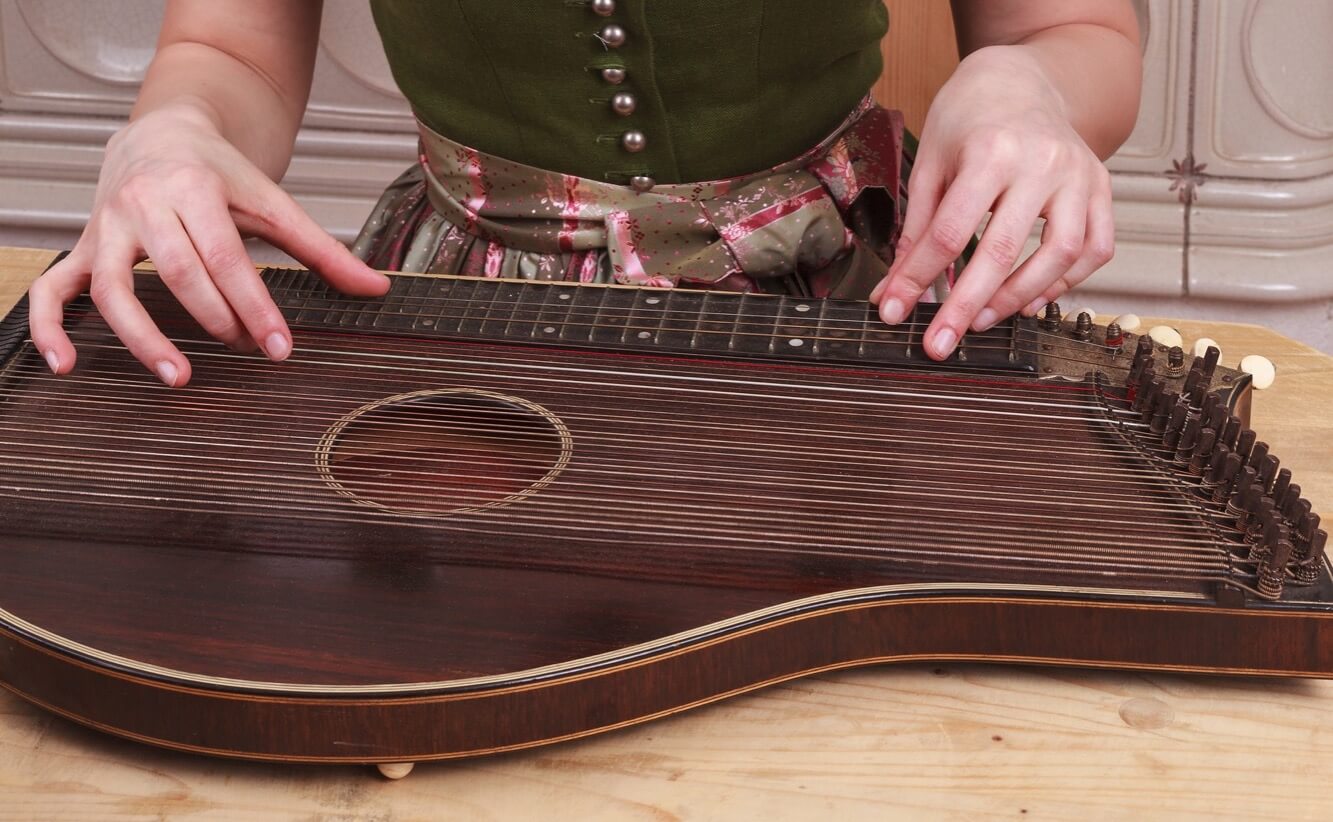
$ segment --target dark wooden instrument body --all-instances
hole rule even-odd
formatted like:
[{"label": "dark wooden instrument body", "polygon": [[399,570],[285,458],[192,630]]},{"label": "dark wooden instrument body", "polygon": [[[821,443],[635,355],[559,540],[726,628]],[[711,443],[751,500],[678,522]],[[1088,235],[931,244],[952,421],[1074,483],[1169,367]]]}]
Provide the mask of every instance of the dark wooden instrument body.
[{"label": "dark wooden instrument body", "polygon": [[[290,362],[275,366],[226,352],[168,310],[164,325],[196,364],[192,386],[176,392],[152,382],[109,336],[94,311],[76,311],[67,324],[80,347],[79,371],[64,380],[45,374],[29,342],[16,343],[0,374],[0,682],[25,698],[77,721],[157,745],[224,756],[305,761],[417,761],[513,749],[615,728],[814,671],[881,661],[940,658],[1298,676],[1333,676],[1333,588],[1328,573],[1272,602],[1229,595],[1235,561],[1180,479],[1138,452],[1117,421],[1127,401],[1104,380],[1042,381],[1026,370],[887,368],[777,356],[681,356],[679,352],[573,350],[512,339],[516,321],[530,337],[543,333],[550,316],[506,317],[501,333],[430,338],[408,301],[394,315],[416,317],[405,331],[327,319],[326,306],[285,302],[300,345]],[[417,431],[433,450],[413,452]]]}]

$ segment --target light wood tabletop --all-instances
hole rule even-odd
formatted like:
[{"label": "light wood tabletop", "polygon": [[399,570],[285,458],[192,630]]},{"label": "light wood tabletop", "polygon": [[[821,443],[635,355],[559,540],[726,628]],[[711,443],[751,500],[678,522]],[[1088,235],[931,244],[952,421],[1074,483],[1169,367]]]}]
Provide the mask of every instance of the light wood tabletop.
[{"label": "light wood tabletop", "polygon": [[[169,752],[106,736],[50,715],[0,690],[0,820],[225,820],[654,819],[1061,819],[1082,818],[1333,819],[1333,682],[1130,673],[941,662],[873,667],[807,677],[665,719],[575,742],[475,760],[421,765],[404,781],[384,781],[369,767],[251,764]],[[1333,512],[1333,358],[1262,328],[1247,325],[1172,321],[1188,340],[1207,335],[1220,342],[1228,366],[1244,354],[1261,353],[1277,363],[1278,382],[1254,399],[1253,423],[1320,512]],[[0,248],[0,310],[7,310],[53,255],[51,251]]]}]

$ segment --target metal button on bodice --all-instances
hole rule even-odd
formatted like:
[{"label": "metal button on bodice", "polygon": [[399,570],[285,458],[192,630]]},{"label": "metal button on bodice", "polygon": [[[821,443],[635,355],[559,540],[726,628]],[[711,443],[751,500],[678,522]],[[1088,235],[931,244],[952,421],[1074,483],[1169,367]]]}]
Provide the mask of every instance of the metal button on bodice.
[{"label": "metal button on bodice", "polygon": [[645,175],[636,175],[631,178],[630,185],[634,191],[642,193],[650,191],[655,185],[655,181],[652,177]]},{"label": "metal button on bodice", "polygon": [[627,36],[624,28],[616,24],[608,24],[599,31],[598,37],[609,47],[616,48],[624,44]]},{"label": "metal button on bodice", "polygon": [[616,6],[615,0],[590,0],[589,4],[592,11],[597,14],[604,17],[609,16],[615,12]]},{"label": "metal button on bodice", "polygon": [[623,133],[621,142],[624,149],[629,152],[641,152],[646,146],[646,137],[643,132],[634,130]]},{"label": "metal button on bodice", "polygon": [[619,85],[626,79],[627,73],[624,68],[610,67],[601,70],[601,76],[604,81],[613,85]]},{"label": "metal button on bodice", "polygon": [[627,116],[631,114],[635,111],[637,105],[637,101],[634,95],[628,92],[621,91],[613,95],[610,101],[611,108],[617,114],[623,116]]}]

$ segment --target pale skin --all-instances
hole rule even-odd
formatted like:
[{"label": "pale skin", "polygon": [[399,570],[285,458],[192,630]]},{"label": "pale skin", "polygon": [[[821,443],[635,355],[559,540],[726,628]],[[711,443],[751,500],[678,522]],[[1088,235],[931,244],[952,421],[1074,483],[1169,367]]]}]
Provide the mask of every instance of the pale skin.
[{"label": "pale skin", "polygon": [[[190,362],[153,322],[133,293],[132,265],[152,258],[168,288],[206,331],[239,351],[261,350],[270,360],[283,361],[293,349],[292,335],[246,254],[241,235],[260,236],[316,271],[345,293],[374,297],[388,289],[387,277],[368,268],[321,228],[274,182],[285,172],[310,89],[322,3],[311,0],[274,3],[254,0],[170,0],[156,52],[128,125],[109,141],[89,224],[70,255],[37,281],[30,292],[30,334],[55,374],[73,370],[77,354],[61,326],[64,305],[85,290],[134,356],[169,386],[183,386],[190,378]],[[1127,137],[1136,117],[1140,78],[1137,23],[1129,0],[953,0],[962,62],[929,110],[909,188],[909,204],[894,265],[871,297],[886,322],[898,323],[990,214],[978,248],[924,338],[927,353],[942,360],[968,328],[981,330],[1018,311],[1029,314],[1083,280],[1112,257],[1113,244],[1110,181],[1102,161]],[[1040,217],[1045,219],[1038,250],[1020,263],[1020,249]]]}]

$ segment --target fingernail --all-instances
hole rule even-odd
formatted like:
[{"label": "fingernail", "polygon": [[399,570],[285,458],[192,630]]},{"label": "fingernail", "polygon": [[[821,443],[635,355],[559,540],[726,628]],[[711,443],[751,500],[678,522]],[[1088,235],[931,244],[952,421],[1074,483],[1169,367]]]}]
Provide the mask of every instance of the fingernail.
[{"label": "fingernail", "polygon": [[1028,305],[1024,310],[1023,314],[1030,316],[1034,314],[1038,311],[1045,305],[1046,301],[1044,297],[1039,297]]},{"label": "fingernail", "polygon": [[169,386],[175,387],[179,374],[178,370],[174,364],[165,360],[158,363],[156,367],[156,372],[163,383]]},{"label": "fingernail", "polygon": [[974,322],[974,327],[978,332],[987,330],[994,326],[999,320],[999,313],[990,307],[985,307],[977,316]]},{"label": "fingernail", "polygon": [[933,346],[935,354],[941,359],[946,358],[953,350],[958,337],[955,331],[950,328],[943,328],[935,335]]},{"label": "fingernail", "polygon": [[279,332],[275,332],[266,339],[265,346],[265,352],[272,359],[276,361],[284,360],[291,353],[291,346],[286,337]]},{"label": "fingernail", "polygon": [[902,301],[896,298],[891,298],[880,305],[880,316],[886,323],[895,324],[901,322],[906,312]]},{"label": "fingernail", "polygon": [[46,362],[53,373],[59,373],[60,361],[58,356],[54,350],[48,350],[43,355]]}]

